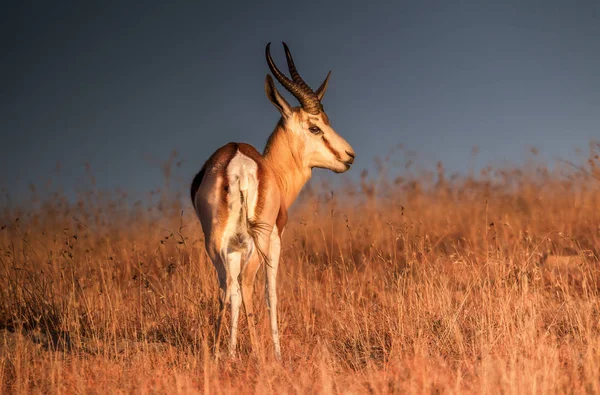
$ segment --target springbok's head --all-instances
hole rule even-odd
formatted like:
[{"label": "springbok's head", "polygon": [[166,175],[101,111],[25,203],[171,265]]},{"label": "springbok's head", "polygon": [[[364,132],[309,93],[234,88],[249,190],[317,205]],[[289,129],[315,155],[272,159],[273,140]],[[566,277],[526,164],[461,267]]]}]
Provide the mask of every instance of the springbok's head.
[{"label": "springbok's head", "polygon": [[275,78],[301,103],[300,107],[291,107],[276,89],[272,76],[267,73],[265,87],[267,96],[279,111],[282,116],[283,129],[290,134],[290,142],[296,146],[291,148],[300,153],[304,165],[310,168],[316,167],[328,169],[338,173],[346,172],[354,161],[355,153],[350,144],[333,129],[321,103],[327,87],[331,71],[319,88],[314,92],[299,75],[287,45],[283,43],[291,79],[285,76],[275,65],[270,54],[270,42],[266,47],[266,56],[268,65]]}]

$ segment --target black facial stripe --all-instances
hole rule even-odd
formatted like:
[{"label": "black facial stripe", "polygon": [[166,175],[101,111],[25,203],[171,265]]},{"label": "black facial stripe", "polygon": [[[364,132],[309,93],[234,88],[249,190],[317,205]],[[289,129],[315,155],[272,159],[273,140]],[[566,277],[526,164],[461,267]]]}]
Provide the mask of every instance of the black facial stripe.
[{"label": "black facial stripe", "polygon": [[323,136],[322,139],[325,145],[328,149],[336,158],[336,159],[341,160],[341,156],[340,155],[331,145],[327,139]]}]

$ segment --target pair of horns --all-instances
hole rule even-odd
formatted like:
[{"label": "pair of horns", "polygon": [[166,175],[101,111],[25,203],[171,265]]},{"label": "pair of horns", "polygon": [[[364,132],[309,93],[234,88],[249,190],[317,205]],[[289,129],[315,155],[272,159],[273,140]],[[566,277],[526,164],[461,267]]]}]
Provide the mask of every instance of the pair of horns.
[{"label": "pair of horns", "polygon": [[283,43],[289,71],[292,78],[291,80],[280,71],[274,63],[271,57],[270,50],[270,41],[266,47],[266,55],[268,66],[275,77],[300,103],[303,109],[307,112],[315,115],[322,111],[323,107],[320,100],[327,86],[331,72],[329,72],[325,80],[317,90],[316,92],[312,90],[300,76],[296,68],[292,57],[288,47],[284,41]]}]

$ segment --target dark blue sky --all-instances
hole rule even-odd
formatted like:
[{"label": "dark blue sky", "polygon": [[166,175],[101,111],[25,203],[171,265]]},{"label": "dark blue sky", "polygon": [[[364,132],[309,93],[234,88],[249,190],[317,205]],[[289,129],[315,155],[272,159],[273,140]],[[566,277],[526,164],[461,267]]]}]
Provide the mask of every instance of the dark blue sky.
[{"label": "dark blue sky", "polygon": [[144,192],[162,184],[161,168],[150,158],[165,160],[174,149],[183,161],[176,175],[190,181],[210,153],[228,141],[246,141],[261,150],[279,115],[264,94],[264,79],[268,69],[264,56],[265,44],[271,40],[273,56],[281,68],[285,65],[281,41],[288,42],[302,76],[315,89],[331,69],[332,75],[324,104],[334,127],[354,146],[358,157],[352,175],[373,166],[373,159],[401,142],[432,166],[441,159],[449,170],[466,171],[473,146],[479,146],[478,165],[521,161],[533,145],[546,157],[573,158],[575,148],[586,149],[589,139],[600,138],[600,2],[588,1],[531,1],[379,2],[366,1],[228,2],[101,2],[92,6],[82,2],[27,2],[17,6],[4,6],[1,13],[0,166],[0,184],[17,197],[31,182],[40,185],[52,175],[58,161],[62,164],[58,181],[69,190],[84,179],[86,161],[90,163],[99,187]]}]

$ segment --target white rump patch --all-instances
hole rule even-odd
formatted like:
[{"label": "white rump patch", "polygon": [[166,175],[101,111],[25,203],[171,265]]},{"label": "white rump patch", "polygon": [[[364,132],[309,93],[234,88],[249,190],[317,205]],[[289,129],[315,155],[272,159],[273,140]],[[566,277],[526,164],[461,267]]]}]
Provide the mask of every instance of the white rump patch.
[{"label": "white rump patch", "polygon": [[[245,248],[253,248],[253,241],[247,231],[246,218],[241,218],[242,213],[246,212],[249,219],[253,218],[258,199],[258,175],[257,177],[258,166],[256,162],[247,156],[238,151],[232,159],[226,169],[226,176],[228,180],[229,187],[229,191],[227,199],[228,203],[228,217],[226,226],[223,235],[222,244],[223,248],[227,248],[231,245],[248,246]],[[236,243],[229,243],[231,238],[235,238]],[[242,203],[246,206],[243,211]],[[242,200],[242,194],[245,200]]]}]

